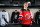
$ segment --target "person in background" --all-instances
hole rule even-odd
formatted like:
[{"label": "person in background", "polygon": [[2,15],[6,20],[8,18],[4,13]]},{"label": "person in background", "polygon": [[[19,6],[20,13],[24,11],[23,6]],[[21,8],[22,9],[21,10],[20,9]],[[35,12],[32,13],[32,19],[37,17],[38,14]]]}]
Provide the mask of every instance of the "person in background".
[{"label": "person in background", "polygon": [[12,11],[11,22],[12,23],[18,23],[19,13],[16,9],[13,13]]},{"label": "person in background", "polygon": [[9,22],[9,16],[7,11],[3,10],[0,12],[1,24],[1,26],[6,26]]},{"label": "person in background", "polygon": [[36,12],[35,18],[35,22],[36,24],[40,24],[40,10]]},{"label": "person in background", "polygon": [[32,13],[28,8],[28,2],[24,2],[24,9],[23,7],[20,11],[19,18],[19,24],[21,22],[22,23],[22,27],[32,27],[30,26],[32,22],[31,22],[33,19]]}]

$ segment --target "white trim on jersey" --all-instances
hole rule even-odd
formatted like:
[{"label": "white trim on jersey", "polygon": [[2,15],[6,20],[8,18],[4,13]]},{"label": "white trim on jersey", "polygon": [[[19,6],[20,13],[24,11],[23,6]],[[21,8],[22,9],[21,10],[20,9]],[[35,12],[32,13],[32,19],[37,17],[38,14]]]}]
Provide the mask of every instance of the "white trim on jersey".
[{"label": "white trim on jersey", "polygon": [[30,10],[31,14],[31,18],[33,18],[32,12]]},{"label": "white trim on jersey", "polygon": [[23,15],[18,15],[21,16],[23,17]]}]

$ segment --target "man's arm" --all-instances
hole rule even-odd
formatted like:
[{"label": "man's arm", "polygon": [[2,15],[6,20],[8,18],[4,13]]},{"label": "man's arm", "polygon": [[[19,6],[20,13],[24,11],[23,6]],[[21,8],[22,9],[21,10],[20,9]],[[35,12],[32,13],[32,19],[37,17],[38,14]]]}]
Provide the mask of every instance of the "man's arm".
[{"label": "man's arm", "polygon": [[15,12],[12,12],[11,19],[11,23],[13,23],[14,13]]},{"label": "man's arm", "polygon": [[19,19],[20,20],[22,20],[23,16],[22,14],[22,10],[20,10]]},{"label": "man's arm", "polygon": [[30,10],[31,14],[31,18],[33,21],[33,16],[31,11]]},{"label": "man's arm", "polygon": [[19,23],[23,22],[22,21],[23,15],[22,14],[22,10],[20,10],[19,19]]}]

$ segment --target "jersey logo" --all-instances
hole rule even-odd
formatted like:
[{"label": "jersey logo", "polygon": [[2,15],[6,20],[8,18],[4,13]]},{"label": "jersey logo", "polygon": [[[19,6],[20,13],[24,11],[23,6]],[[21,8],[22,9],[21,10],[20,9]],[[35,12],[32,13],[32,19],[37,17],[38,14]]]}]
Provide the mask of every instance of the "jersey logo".
[{"label": "jersey logo", "polygon": [[26,13],[25,18],[28,19],[30,18],[30,14],[28,13]]}]

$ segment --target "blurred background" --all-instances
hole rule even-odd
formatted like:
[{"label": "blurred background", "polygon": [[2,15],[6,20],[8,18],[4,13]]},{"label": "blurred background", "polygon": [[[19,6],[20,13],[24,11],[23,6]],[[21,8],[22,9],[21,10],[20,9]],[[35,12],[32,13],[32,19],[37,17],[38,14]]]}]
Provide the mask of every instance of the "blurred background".
[{"label": "blurred background", "polygon": [[[28,7],[31,11],[33,15],[33,19],[35,14],[39,9],[40,11],[40,0],[0,0],[0,11],[5,10],[7,11],[9,15],[9,19],[11,19],[12,12],[16,10],[19,12],[21,11],[19,10],[23,7],[23,3],[26,1],[28,1],[29,5],[28,6],[30,7]],[[19,27],[20,26],[21,27],[21,25],[15,25],[11,24],[5,27],[13,27],[14,25],[14,27],[18,26]],[[40,25],[35,25],[37,24],[33,25],[33,27],[40,27]]]},{"label": "blurred background", "polygon": [[29,5],[30,7],[34,6],[37,7],[38,6],[39,8],[40,4],[40,0],[0,0],[0,6],[24,6],[22,5],[25,1],[29,1],[30,4]]}]

